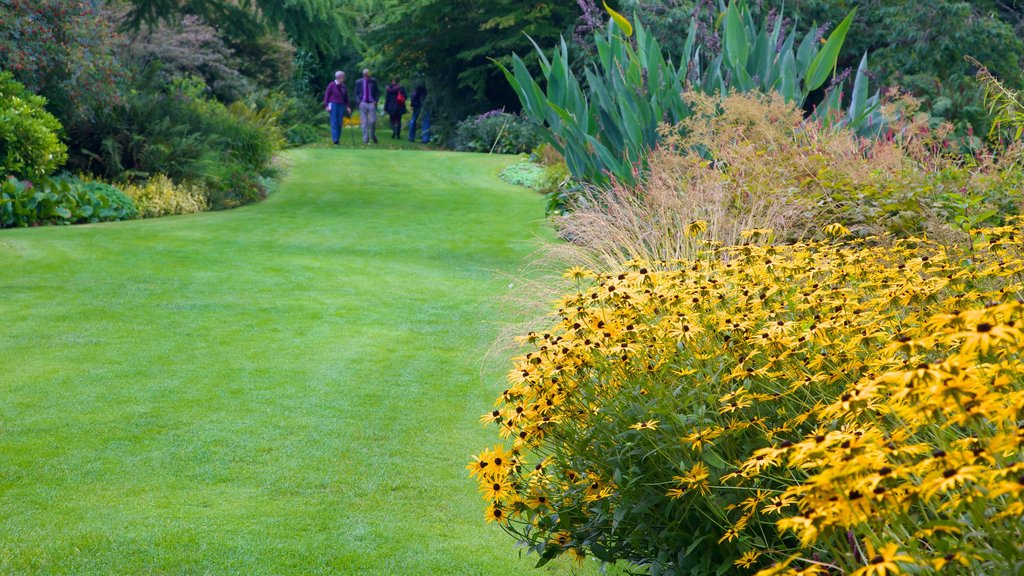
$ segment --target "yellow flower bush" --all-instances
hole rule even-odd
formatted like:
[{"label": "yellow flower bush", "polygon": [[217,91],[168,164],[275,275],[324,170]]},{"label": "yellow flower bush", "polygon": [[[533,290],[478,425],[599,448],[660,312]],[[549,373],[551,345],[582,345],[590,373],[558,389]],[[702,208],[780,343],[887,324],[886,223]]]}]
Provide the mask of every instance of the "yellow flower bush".
[{"label": "yellow flower bush", "polygon": [[847,574],[857,576],[896,574],[1018,574],[1024,559],[1024,334],[1022,231],[1019,217],[1011,225],[974,232],[970,245],[958,250],[923,239],[851,238],[843,226],[826,226],[821,240],[782,246],[719,246],[710,242],[695,258],[665,262],[631,261],[617,274],[600,274],[579,267],[566,272],[579,288],[559,301],[548,328],[522,337],[526,352],[514,360],[508,387],[481,421],[495,428],[504,442],[476,456],[468,467],[488,505],[486,516],[522,541],[543,563],[563,553],[632,563],[654,574]]},{"label": "yellow flower bush", "polygon": [[165,175],[157,174],[150,178],[143,184],[126,184],[121,187],[125,194],[132,198],[139,211],[141,217],[148,218],[161,216],[202,212],[208,209],[208,201],[205,191],[196,185],[178,185]]}]

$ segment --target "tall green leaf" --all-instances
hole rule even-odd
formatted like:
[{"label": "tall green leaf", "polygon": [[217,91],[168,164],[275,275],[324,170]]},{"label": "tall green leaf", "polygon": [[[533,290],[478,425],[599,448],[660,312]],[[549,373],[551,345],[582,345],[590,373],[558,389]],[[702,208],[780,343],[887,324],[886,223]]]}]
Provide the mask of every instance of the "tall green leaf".
[{"label": "tall green leaf", "polygon": [[805,77],[805,84],[808,91],[816,90],[824,84],[836,67],[840,51],[855,15],[857,9],[853,9],[850,13],[830,35],[822,48],[811,62]]},{"label": "tall green leaf", "polygon": [[750,48],[746,32],[743,25],[737,2],[731,2],[726,12],[725,25],[725,49],[730,65],[734,68],[741,66],[745,66],[749,55]]}]

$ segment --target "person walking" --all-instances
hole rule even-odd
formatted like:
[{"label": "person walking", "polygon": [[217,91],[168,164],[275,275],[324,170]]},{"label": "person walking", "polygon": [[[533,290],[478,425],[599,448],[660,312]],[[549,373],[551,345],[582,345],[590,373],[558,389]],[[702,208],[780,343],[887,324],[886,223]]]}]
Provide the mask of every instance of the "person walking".
[{"label": "person walking", "polygon": [[363,69],[361,78],[355,84],[355,95],[359,100],[360,122],[362,130],[364,144],[374,143],[378,142],[375,132],[377,116],[377,105],[379,101],[379,89],[376,80],[370,76],[370,69]]},{"label": "person walking", "polygon": [[417,126],[426,96],[427,90],[423,83],[419,83],[414,89],[411,98],[412,115],[409,127],[409,141],[415,143]]},{"label": "person walking", "polygon": [[405,89],[400,83],[396,76],[386,88],[384,110],[389,116],[393,139],[401,139],[402,117],[407,111],[406,104],[407,95]]},{"label": "person walking", "polygon": [[332,140],[334,145],[338,145],[344,123],[344,117],[352,111],[349,105],[349,99],[345,82],[345,74],[342,70],[335,73],[335,80],[327,85],[324,97],[324,106],[328,113],[330,123]]}]

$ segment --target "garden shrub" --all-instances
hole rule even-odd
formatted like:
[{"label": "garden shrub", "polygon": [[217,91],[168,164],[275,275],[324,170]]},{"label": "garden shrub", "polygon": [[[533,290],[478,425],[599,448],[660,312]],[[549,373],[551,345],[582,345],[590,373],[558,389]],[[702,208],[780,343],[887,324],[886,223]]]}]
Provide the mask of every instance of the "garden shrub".
[{"label": "garden shrub", "polygon": [[[56,177],[52,181],[59,184],[66,184],[70,192],[80,198],[104,198],[109,206],[108,216],[116,216],[93,221],[117,220],[134,219],[139,217],[139,212],[133,200],[120,189],[112,184],[90,179],[86,179],[73,175],[61,175]],[[96,203],[91,200],[87,203]]]},{"label": "garden shrub", "polygon": [[29,92],[8,72],[0,71],[0,177],[12,175],[23,178],[36,178],[48,175],[63,164],[66,159],[66,147],[58,137],[61,127],[59,121],[45,109],[46,100]]},{"label": "garden shrub", "polygon": [[215,208],[231,207],[264,197],[256,185],[249,186],[259,177],[273,175],[272,159],[284,142],[275,111],[235,101],[231,106],[201,96],[203,84],[195,79],[179,79],[172,87],[171,93],[135,92],[128,96],[121,105],[106,109],[87,139],[82,134],[82,153],[75,158],[75,168],[92,172],[114,181],[145,178],[157,174],[164,174],[176,183],[193,183],[208,189],[211,206]]},{"label": "garden shrub", "polygon": [[1024,175],[1019,148],[996,156],[986,152],[967,159],[949,152],[946,129],[930,130],[927,118],[915,113],[914,103],[908,100],[885,112],[893,129],[887,136],[872,140],[859,138],[852,132],[803,121],[802,112],[777,94],[732,94],[724,98],[688,93],[686,99],[693,112],[680,126],[662,126],[664,145],[647,156],[648,171],[633,184],[615,182],[607,188],[583,188],[570,199],[570,210],[559,222],[564,236],[573,238],[576,244],[615,263],[635,258],[661,260],[692,256],[695,242],[684,233],[689,222],[707,221],[709,238],[730,245],[740,242],[743,229],[772,228],[780,240],[795,240],[816,232],[826,222],[841,222],[859,236],[890,234],[897,236],[926,235],[954,243],[963,239],[964,221],[971,227],[1002,224],[1003,216],[1020,213]]},{"label": "garden shrub", "polygon": [[0,185],[0,228],[36,226],[47,224],[74,224],[116,221],[135,218],[139,214],[133,202],[118,189],[107,184],[83,181],[73,178],[65,177],[56,179],[42,179],[33,183],[9,178]]},{"label": "garden shrub", "polygon": [[32,92],[46,97],[48,108],[68,130],[90,121],[95,110],[111,105],[120,99],[119,83],[125,75],[115,56],[116,49],[123,39],[116,29],[117,22],[107,2],[85,2],[78,0],[5,0],[0,3],[0,69],[9,71]]},{"label": "garden shrub", "polygon": [[151,177],[142,184],[127,184],[122,186],[124,193],[132,199],[137,207],[140,217],[149,218],[170,215],[196,213],[204,211],[208,208],[208,202],[205,191],[199,186],[194,184],[176,184],[165,175],[158,174]]},{"label": "garden shrub", "polygon": [[197,77],[202,79],[205,90],[220,100],[233,101],[241,98],[254,90],[253,82],[239,72],[240,62],[226,45],[218,30],[195,15],[187,15],[153,26],[141,28],[131,41],[121,48],[123,60],[129,65],[141,69],[154,65],[156,78],[163,84],[182,77]]},{"label": "garden shrub", "polygon": [[323,139],[322,130],[309,124],[297,124],[290,127],[286,130],[285,137],[289,145],[294,146],[299,146],[316,142]]},{"label": "garden shrub", "polygon": [[207,194],[210,209],[215,210],[230,209],[266,199],[270,192],[266,179],[246,168],[235,165],[230,165],[224,169],[208,187]]},{"label": "garden shrub", "polygon": [[[924,239],[855,239],[839,224],[824,228],[823,239],[787,245],[755,245],[770,238],[771,230],[747,230],[739,247],[707,242],[689,258],[658,262],[633,261],[608,274],[575,267],[565,274],[578,286],[564,295],[545,327],[521,337],[525,349],[508,375],[508,387],[481,421],[494,426],[502,442],[478,455],[467,467],[488,503],[486,519],[498,523],[544,562],[564,553],[632,563],[651,574],[849,574],[867,576],[895,573],[1009,574],[1019,572],[1024,529],[1024,339],[1020,276],[1024,271],[1024,230],[1017,216],[1005,227],[973,231],[966,246],[950,248]],[[700,238],[709,224],[693,221],[686,234]]]},{"label": "garden shrub", "polygon": [[523,116],[507,113],[500,110],[495,110],[480,115],[468,118],[457,124],[451,145],[454,150],[466,152],[491,152],[505,154],[530,153],[541,141],[541,135],[536,126]]}]

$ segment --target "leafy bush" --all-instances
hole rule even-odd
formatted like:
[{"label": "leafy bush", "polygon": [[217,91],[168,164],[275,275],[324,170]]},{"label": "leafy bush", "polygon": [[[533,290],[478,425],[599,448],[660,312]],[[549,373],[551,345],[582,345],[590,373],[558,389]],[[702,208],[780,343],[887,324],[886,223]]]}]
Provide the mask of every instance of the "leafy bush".
[{"label": "leafy bush", "polygon": [[158,174],[151,177],[143,184],[127,184],[122,186],[124,193],[131,198],[137,207],[141,218],[150,218],[171,215],[195,213],[207,210],[208,202],[205,191],[199,186],[192,184],[176,184],[165,175]]},{"label": "leafy bush", "polygon": [[76,169],[92,172],[114,181],[143,178],[161,173],[178,183],[195,183],[209,190],[211,207],[218,208],[233,206],[263,196],[257,189],[241,183],[272,173],[271,162],[284,141],[275,113],[265,108],[259,108],[237,101],[230,106],[199,96],[202,85],[183,81],[175,84],[172,93],[134,92],[120,105],[107,108],[88,136],[81,135],[82,152],[73,158]]},{"label": "leafy bush", "polygon": [[95,182],[83,182],[74,178],[42,179],[34,183],[8,178],[0,187],[0,228],[35,226],[47,224],[72,224],[116,221],[135,218],[138,213],[132,201],[119,190],[109,185]]},{"label": "leafy bush", "polygon": [[322,130],[309,124],[296,124],[287,129],[285,135],[288,144],[292,146],[299,146],[316,142],[322,140]]},{"label": "leafy bush", "polygon": [[519,115],[506,113],[500,110],[496,110],[465,119],[456,126],[451,146],[455,151],[472,152],[492,152],[502,154],[530,153],[541,141],[540,133],[530,121]]},{"label": "leafy bush", "polygon": [[66,159],[66,147],[59,139],[57,134],[62,129],[59,121],[45,109],[46,100],[29,92],[7,72],[0,71],[0,176],[12,175],[25,178],[36,178],[48,175],[63,164]]},{"label": "leafy bush", "polygon": [[266,180],[259,175],[243,167],[235,165],[230,165],[224,169],[208,187],[207,192],[210,209],[215,210],[230,209],[266,199],[270,192]]},{"label": "leafy bush", "polygon": [[[838,56],[852,19],[852,12],[825,41],[812,30],[798,44],[795,30],[786,33],[783,20],[755,22],[743,0],[733,0],[723,15],[722,50],[717,56],[708,57],[697,46],[697,20],[691,22],[683,60],[676,66],[664,55],[658,41],[638,22],[633,44],[631,24],[616,13],[605,37],[596,35],[598,65],[585,70],[585,79],[579,79],[573,69],[567,45],[564,41],[550,60],[541,52],[541,74],[535,79],[521,59],[515,56],[511,70],[504,69],[507,78],[518,93],[526,115],[544,128],[545,139],[563,155],[574,177],[593,184],[607,183],[610,177],[626,183],[635,182],[646,153],[660,143],[659,125],[665,122],[677,125],[692,113],[682,96],[685,87],[709,94],[724,96],[731,90],[773,92],[800,106],[833,75]],[[882,129],[882,118],[878,116],[879,94],[869,97],[866,54],[857,72],[848,109],[842,110],[842,80],[829,88],[815,115],[819,121],[877,133]]]},{"label": "leafy bush", "polygon": [[239,99],[254,89],[253,83],[238,71],[240,63],[231,49],[226,46],[217,29],[207,24],[197,16],[187,15],[174,22],[162,22],[155,26],[142,28],[122,50],[124,63],[139,69],[156,65],[156,77],[162,82],[169,82],[175,78],[186,77],[197,77],[202,79],[209,92],[220,100],[231,101]]},{"label": "leafy bush", "polygon": [[86,195],[91,198],[103,198],[107,200],[100,203],[109,204],[110,214],[116,218],[105,218],[100,221],[134,219],[139,216],[139,212],[133,200],[120,189],[111,184],[95,180],[87,179],[72,175],[62,175],[51,179],[54,183],[67,185],[70,192],[80,198]]},{"label": "leafy bush", "polygon": [[[825,228],[823,240],[784,246],[717,247],[713,241],[689,258],[668,262],[633,261],[609,275],[575,267],[566,274],[578,284],[561,299],[545,327],[520,339],[526,348],[508,375],[508,387],[482,421],[496,426],[502,443],[477,455],[467,467],[489,505],[485,513],[545,562],[563,553],[631,563],[654,575],[748,573],[779,575],[841,573],[862,576],[898,573],[1010,574],[1018,570],[1024,526],[1024,438],[1019,427],[1024,403],[1024,332],[1019,275],[1024,269],[1024,230],[1017,218],[1012,226],[973,231],[971,245],[963,252],[921,239],[867,244],[836,224]],[[771,231],[755,230],[742,234],[743,242],[763,242]],[[698,238],[708,223],[693,222],[686,232]]]},{"label": "leafy bush", "polygon": [[94,110],[115,103],[120,97],[118,82],[124,77],[123,68],[116,62],[115,51],[122,38],[115,29],[116,23],[105,3],[74,0],[6,0],[0,3],[0,69],[9,71],[32,92],[47,97],[49,110],[69,129],[91,118]]}]

